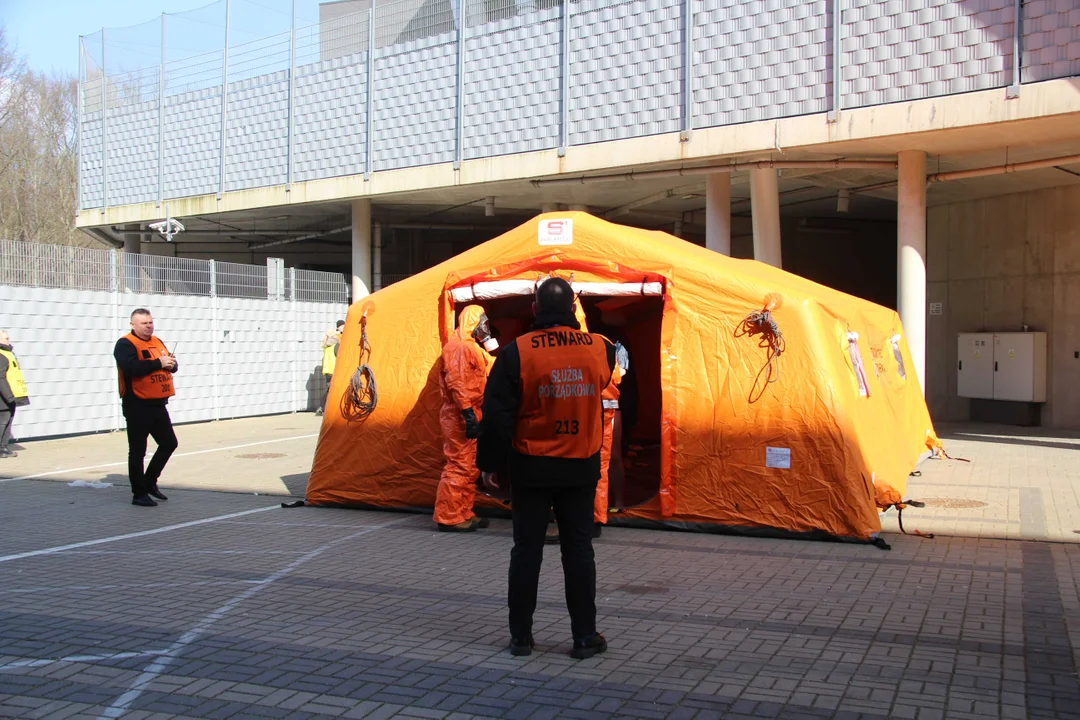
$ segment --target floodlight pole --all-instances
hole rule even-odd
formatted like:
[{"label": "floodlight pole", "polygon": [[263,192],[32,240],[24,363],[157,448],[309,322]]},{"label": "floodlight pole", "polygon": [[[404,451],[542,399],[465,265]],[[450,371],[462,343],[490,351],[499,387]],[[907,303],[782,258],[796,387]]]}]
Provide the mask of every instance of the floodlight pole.
[{"label": "floodlight pole", "polygon": [[290,38],[290,55],[288,101],[287,153],[286,192],[291,192],[291,187],[293,176],[294,134],[294,104],[295,82],[296,50],[296,0],[293,0],[292,4]]},{"label": "floodlight pole", "polygon": [[102,206],[101,210],[103,214],[107,208],[108,200],[107,145],[108,137],[107,108],[107,82],[106,41],[106,30],[103,25],[102,32],[102,57],[101,80],[102,126]]},{"label": "floodlight pole", "polygon": [[223,64],[221,105],[221,122],[219,152],[219,188],[216,196],[219,201],[222,197],[225,187],[226,159],[228,84],[228,56],[230,33],[231,7],[231,0],[225,0],[226,13],[225,30],[225,43],[223,53]]},{"label": "floodlight pole", "polygon": [[164,11],[161,15],[161,56],[159,74],[158,135],[158,194],[156,207],[160,207],[163,199],[164,173],[164,118],[166,77],[165,73],[166,55],[166,17]]}]

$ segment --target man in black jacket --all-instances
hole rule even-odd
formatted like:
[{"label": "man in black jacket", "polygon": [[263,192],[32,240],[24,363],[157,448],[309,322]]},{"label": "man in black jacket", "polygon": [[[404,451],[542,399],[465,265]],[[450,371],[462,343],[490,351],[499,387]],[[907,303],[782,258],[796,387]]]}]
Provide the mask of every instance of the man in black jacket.
[{"label": "man in black jacket", "polygon": [[610,380],[616,362],[614,346],[601,336],[582,332],[573,312],[574,293],[568,281],[551,277],[538,287],[533,308],[536,318],[532,330],[502,349],[490,372],[485,390],[477,463],[486,484],[493,485],[494,473],[504,466],[509,468],[514,542],[510,564],[508,600],[512,655],[530,655],[533,642],[531,632],[549,510],[553,508],[560,531],[561,556],[573,639],[572,657],[584,659],[606,650],[606,639],[596,631],[595,585],[596,573],[592,544],[594,495],[599,477],[602,423],[601,393]]},{"label": "man in black jacket", "polygon": [[[128,457],[129,479],[133,495],[132,504],[145,507],[157,506],[154,498],[163,501],[168,499],[158,488],[158,480],[168,460],[178,445],[167,408],[168,398],[175,394],[171,377],[178,369],[177,360],[167,349],[162,341],[153,335],[154,323],[150,311],[140,307],[131,314],[131,333],[119,339],[114,348],[123,413],[127,423]],[[148,466],[144,467],[148,436],[152,436],[157,444],[157,448]]]},{"label": "man in black jacket", "polygon": [[30,401],[20,365],[13,351],[8,334],[5,330],[0,330],[0,459],[16,457],[18,454],[8,449],[13,421],[17,407],[28,405]]}]

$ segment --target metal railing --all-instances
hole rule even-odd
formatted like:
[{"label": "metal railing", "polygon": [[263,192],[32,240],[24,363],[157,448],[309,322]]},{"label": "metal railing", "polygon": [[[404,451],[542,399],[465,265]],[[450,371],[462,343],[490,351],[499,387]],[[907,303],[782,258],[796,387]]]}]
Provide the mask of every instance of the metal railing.
[{"label": "metal railing", "polygon": [[0,240],[0,285],[83,290],[262,299],[278,299],[339,304],[348,302],[349,289],[344,274],[291,268],[285,269],[280,259],[270,258],[266,266],[130,253],[120,251],[5,240]]}]

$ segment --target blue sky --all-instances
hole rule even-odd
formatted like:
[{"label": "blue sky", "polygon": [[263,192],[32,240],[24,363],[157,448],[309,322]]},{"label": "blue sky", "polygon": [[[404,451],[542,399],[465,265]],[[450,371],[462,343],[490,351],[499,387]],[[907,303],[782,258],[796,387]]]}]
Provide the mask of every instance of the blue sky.
[{"label": "blue sky", "polygon": [[[156,20],[162,12],[175,13],[187,11],[207,5],[209,0],[0,0],[0,19],[8,38],[26,58],[31,69],[40,72],[58,71],[74,75],[78,70],[78,37],[99,31],[101,27],[118,28]],[[290,23],[291,0],[232,0],[233,26],[232,45],[287,30]],[[160,32],[150,26],[139,29],[112,33],[118,43],[109,50],[119,66],[129,69],[154,65],[154,45],[159,43]],[[176,21],[168,44],[182,48],[212,44],[222,31],[205,20],[223,17],[223,12],[210,11],[196,16],[203,19],[196,22]],[[318,19],[318,0],[297,0],[298,25],[306,25]],[[111,75],[115,66],[111,61],[108,69]]]}]

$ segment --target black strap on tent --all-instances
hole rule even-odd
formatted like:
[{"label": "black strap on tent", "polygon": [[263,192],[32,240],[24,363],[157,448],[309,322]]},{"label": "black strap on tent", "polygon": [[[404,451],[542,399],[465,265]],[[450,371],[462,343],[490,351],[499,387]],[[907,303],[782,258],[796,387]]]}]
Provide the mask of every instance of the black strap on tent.
[{"label": "black strap on tent", "polygon": [[971,460],[965,458],[953,457],[947,454],[943,447],[939,447],[938,451],[944,458],[956,461],[965,462],[971,462]]},{"label": "black strap on tent", "polygon": [[904,529],[902,518],[902,513],[907,505],[918,508],[924,508],[926,503],[909,499],[902,503],[895,504],[898,510],[898,522],[899,528],[904,535],[913,535],[927,539],[934,539],[934,533],[924,533],[916,529],[909,533]]},{"label": "black strap on tent", "polygon": [[291,503],[281,503],[281,508],[290,508],[305,507],[305,500],[299,500]]},{"label": "black strap on tent", "polygon": [[885,550],[891,550],[891,546],[881,537],[877,537],[871,540],[871,544],[880,549]]}]

